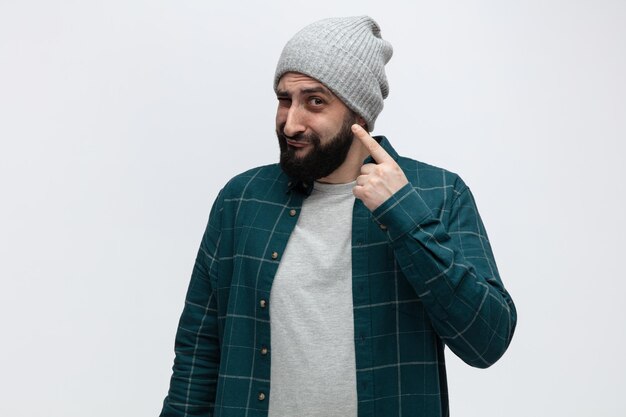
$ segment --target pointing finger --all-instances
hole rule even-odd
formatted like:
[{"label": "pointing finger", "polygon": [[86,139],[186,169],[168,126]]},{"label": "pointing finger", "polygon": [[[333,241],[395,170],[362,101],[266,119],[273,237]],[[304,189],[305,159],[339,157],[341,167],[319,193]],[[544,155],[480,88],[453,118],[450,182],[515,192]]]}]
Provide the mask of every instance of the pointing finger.
[{"label": "pointing finger", "polygon": [[377,163],[381,163],[389,161],[394,159],[380,146],[376,140],[369,135],[361,126],[357,124],[352,124],[352,131],[355,135],[363,144],[367,149],[369,153],[372,157]]}]

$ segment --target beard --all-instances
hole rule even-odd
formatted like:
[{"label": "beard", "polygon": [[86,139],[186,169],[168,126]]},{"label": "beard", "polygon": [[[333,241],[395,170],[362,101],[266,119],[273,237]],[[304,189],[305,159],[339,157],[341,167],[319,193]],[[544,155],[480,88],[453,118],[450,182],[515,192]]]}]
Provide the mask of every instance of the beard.
[{"label": "beard", "polygon": [[312,133],[305,135],[301,133],[289,138],[291,140],[298,140],[310,144],[311,149],[303,156],[296,156],[297,150],[287,144],[286,137],[283,132],[284,124],[276,131],[280,148],[280,166],[287,175],[295,179],[305,182],[310,182],[328,176],[344,163],[353,140],[353,135],[351,127],[356,121],[356,117],[351,113],[345,118],[339,133],[322,145],[319,135]]}]

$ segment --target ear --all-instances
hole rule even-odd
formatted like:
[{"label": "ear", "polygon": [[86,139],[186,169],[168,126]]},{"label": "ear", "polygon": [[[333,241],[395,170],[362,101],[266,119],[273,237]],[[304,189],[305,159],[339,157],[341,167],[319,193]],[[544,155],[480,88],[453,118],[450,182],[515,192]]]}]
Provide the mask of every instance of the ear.
[{"label": "ear", "polygon": [[368,132],[369,132],[369,130],[367,124],[367,123],[363,117],[359,116],[357,116],[357,123],[362,127]]}]

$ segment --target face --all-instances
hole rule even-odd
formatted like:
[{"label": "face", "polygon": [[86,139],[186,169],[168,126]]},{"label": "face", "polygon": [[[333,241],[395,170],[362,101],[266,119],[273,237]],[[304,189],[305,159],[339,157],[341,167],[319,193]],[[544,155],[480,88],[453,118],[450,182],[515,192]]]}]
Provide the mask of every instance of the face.
[{"label": "face", "polygon": [[310,181],[328,176],[340,166],[345,160],[353,140],[351,125],[357,122],[357,116],[338,98],[322,84],[313,78],[297,73],[286,73],[280,80],[277,89],[278,106],[276,118],[276,131],[280,147],[280,163],[282,168],[289,176],[306,181]]}]

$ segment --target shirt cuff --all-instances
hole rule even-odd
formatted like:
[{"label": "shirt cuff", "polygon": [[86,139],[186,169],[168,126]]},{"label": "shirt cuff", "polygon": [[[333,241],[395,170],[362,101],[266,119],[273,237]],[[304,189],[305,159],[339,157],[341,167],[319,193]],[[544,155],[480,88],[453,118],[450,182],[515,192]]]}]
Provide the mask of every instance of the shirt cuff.
[{"label": "shirt cuff", "polygon": [[432,217],[432,213],[430,209],[410,183],[408,183],[390,197],[372,212],[375,221],[385,228],[390,239],[394,241],[416,228],[426,219]]}]

